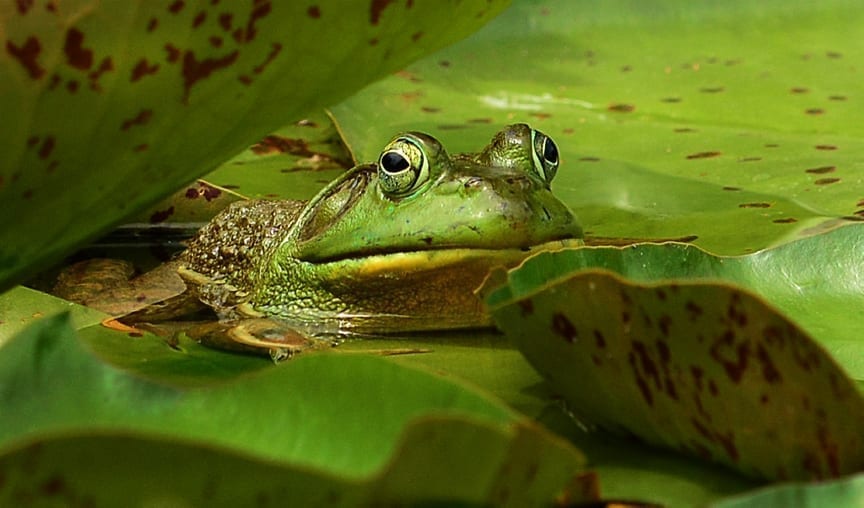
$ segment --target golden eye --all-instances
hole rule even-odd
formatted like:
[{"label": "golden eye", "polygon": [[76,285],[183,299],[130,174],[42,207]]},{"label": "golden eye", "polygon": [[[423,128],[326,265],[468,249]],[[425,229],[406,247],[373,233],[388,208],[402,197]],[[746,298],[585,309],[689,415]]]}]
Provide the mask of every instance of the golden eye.
[{"label": "golden eye", "polygon": [[418,142],[408,136],[397,138],[388,145],[379,157],[378,164],[378,175],[381,188],[385,194],[400,197],[407,196],[421,187],[429,178],[429,161],[424,151]]},{"label": "golden eye", "polygon": [[539,131],[532,130],[532,138],[534,150],[533,156],[534,168],[538,175],[549,184],[554,178],[557,172],[559,161],[559,154],[557,146],[551,138]]}]

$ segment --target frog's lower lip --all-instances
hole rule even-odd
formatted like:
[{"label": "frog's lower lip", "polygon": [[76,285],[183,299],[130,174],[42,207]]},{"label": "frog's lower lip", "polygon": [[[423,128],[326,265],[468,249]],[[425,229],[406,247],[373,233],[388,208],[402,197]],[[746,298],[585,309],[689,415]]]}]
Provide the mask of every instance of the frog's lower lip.
[{"label": "frog's lower lip", "polygon": [[564,236],[541,243],[527,246],[515,246],[496,248],[469,246],[440,246],[404,251],[382,249],[351,256],[345,256],[316,260],[310,264],[322,266],[339,264],[352,265],[366,265],[367,269],[374,272],[387,271],[435,269],[445,265],[456,264],[463,260],[485,258],[493,260],[490,265],[498,264],[495,260],[505,261],[521,259],[533,253],[545,250],[556,250],[584,246],[584,239],[571,236]]}]

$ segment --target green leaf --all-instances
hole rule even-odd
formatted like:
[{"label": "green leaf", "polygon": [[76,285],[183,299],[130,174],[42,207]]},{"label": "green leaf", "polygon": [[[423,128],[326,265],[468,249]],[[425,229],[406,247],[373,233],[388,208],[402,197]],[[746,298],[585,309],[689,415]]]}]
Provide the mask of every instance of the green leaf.
[{"label": "green leaf", "polygon": [[[149,487],[136,480],[175,456],[189,464],[191,448],[209,448],[215,462],[198,465],[216,474],[228,467],[244,484],[252,480],[257,469],[278,466],[284,474],[313,474],[332,491],[347,482],[359,483],[356,489],[386,500],[448,499],[476,503],[507,501],[536,503],[550,500],[567,487],[582,463],[581,456],[569,445],[497,403],[459,385],[373,357],[326,354],[308,356],[273,369],[210,388],[182,389],[144,381],[100,362],[81,348],[65,316],[40,319],[2,349],[0,357],[0,397],[5,413],[0,444],[11,464],[34,455],[21,447],[33,442],[44,443],[48,459],[40,463],[39,474],[60,476],[62,485],[80,485],[88,497],[127,495],[144,498]],[[152,447],[141,470],[120,483],[125,489],[106,488],[92,476],[110,470],[118,452]],[[200,495],[200,479],[189,485],[176,481],[165,487],[182,497]],[[98,473],[77,474],[81,461],[71,459],[83,450],[96,449],[91,466]],[[23,485],[40,485],[44,476],[16,478]],[[425,488],[409,489],[412,481],[427,477]],[[509,490],[514,478],[520,478],[519,489]],[[257,463],[249,472],[242,467],[251,461]]]},{"label": "green leaf", "polygon": [[438,4],[376,2],[350,5],[330,0],[307,4],[263,1],[242,4],[201,2],[63,3],[18,2],[0,12],[4,51],[0,55],[0,108],[4,113],[0,142],[5,155],[0,167],[0,289],[23,277],[24,271],[44,264],[126,216],[210,170],[258,138],[306,112],[333,103],[367,83],[473,31],[499,12],[505,3],[468,0],[442,9]]},{"label": "green leaf", "polygon": [[864,49],[848,42],[864,38],[864,12],[853,2],[726,1],[721,4],[680,1],[646,4],[637,0],[618,0],[576,9],[569,0],[521,1],[471,38],[408,67],[405,71],[373,84],[332,110],[357,159],[373,160],[390,137],[400,130],[421,130],[440,138],[450,152],[478,151],[500,126],[525,121],[556,139],[563,161],[552,189],[578,214],[589,237],[651,239],[696,237],[695,243],[717,254],[741,254],[794,239],[812,227],[838,217],[864,215],[860,182],[864,175],[864,134],[856,98]]},{"label": "green leaf", "polygon": [[769,487],[731,498],[709,505],[713,508],[815,508],[829,506],[859,506],[864,495],[864,476],[859,474],[838,480],[816,484],[808,483],[788,484]]},{"label": "green leaf", "polygon": [[[780,306],[785,303],[802,325],[809,321],[828,337],[827,327],[853,335],[860,326],[853,310],[860,307],[864,293],[857,278],[864,227],[852,226],[740,258],[718,258],[689,245],[637,245],[629,248],[584,248],[539,254],[507,274],[507,286],[490,292],[487,299],[497,324],[513,339],[529,360],[569,401],[571,411],[602,427],[639,436],[646,441],[726,464],[748,474],[772,478],[821,478],[860,470],[864,465],[864,439],[857,424],[864,419],[864,401],[854,383],[807,331],[757,296],[728,282],[760,288],[766,297]],[[823,312],[792,312],[806,303]]]}]

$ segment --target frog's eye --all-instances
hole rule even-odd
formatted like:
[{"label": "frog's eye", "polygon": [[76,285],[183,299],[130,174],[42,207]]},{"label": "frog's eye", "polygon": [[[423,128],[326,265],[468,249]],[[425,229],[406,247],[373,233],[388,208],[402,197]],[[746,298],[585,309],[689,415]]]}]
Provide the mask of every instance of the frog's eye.
[{"label": "frog's eye", "polygon": [[535,171],[548,183],[552,181],[556,175],[559,163],[559,154],[557,146],[552,139],[541,132],[534,130],[532,133],[532,139],[534,148],[533,159]]},{"label": "frog's eye", "polygon": [[379,158],[378,165],[379,182],[382,189],[386,194],[399,197],[408,195],[422,186],[429,178],[429,164],[428,159],[424,151],[417,142],[412,139],[406,137],[396,139],[387,146]]}]

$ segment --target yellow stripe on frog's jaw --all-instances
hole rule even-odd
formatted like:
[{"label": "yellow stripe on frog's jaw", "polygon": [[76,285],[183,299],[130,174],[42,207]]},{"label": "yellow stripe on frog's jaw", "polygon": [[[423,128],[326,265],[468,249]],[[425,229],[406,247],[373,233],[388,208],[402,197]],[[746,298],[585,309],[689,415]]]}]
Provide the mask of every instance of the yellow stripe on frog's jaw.
[{"label": "yellow stripe on frog's jaw", "polygon": [[521,260],[542,251],[579,247],[584,245],[583,240],[576,238],[551,241],[524,249],[517,248],[501,249],[454,248],[423,250],[372,255],[360,258],[353,258],[319,264],[323,267],[327,267],[344,275],[347,268],[352,276],[371,276],[383,273],[399,273],[436,270],[449,266],[457,265],[467,260],[484,259],[490,260],[490,265],[496,265],[495,260],[500,260],[505,263],[509,260]]}]

